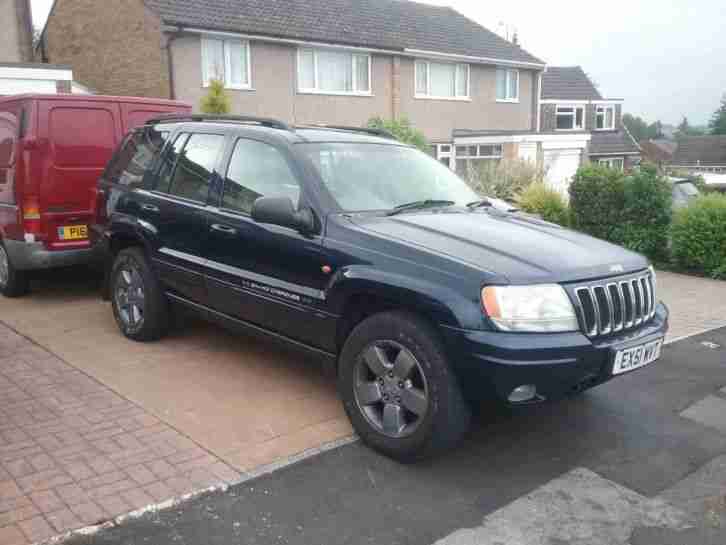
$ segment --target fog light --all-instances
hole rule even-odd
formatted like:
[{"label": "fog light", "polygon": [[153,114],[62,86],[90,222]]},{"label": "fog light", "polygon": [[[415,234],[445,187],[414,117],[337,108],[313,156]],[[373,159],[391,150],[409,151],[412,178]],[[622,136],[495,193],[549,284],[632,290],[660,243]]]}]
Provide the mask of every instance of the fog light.
[{"label": "fog light", "polygon": [[509,396],[508,401],[512,403],[520,403],[532,400],[536,397],[536,385],[521,385],[513,390]]}]

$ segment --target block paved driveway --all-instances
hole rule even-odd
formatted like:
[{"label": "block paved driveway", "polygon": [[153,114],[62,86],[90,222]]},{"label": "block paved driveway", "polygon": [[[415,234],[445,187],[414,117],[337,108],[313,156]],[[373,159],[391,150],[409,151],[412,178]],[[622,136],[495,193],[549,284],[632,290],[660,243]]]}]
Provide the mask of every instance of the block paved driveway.
[{"label": "block paved driveway", "polygon": [[[140,344],[127,341],[118,332],[108,304],[99,299],[93,278],[80,270],[45,275],[29,297],[18,300],[0,299],[0,320],[27,339],[0,325],[0,544],[25,543],[95,522],[218,482],[232,482],[254,468],[352,434],[351,429],[337,399],[333,382],[313,363],[253,339],[232,335],[198,322],[189,322],[160,343]],[[659,275],[659,296],[670,305],[673,317],[671,339],[726,324],[726,283],[663,273]]]}]

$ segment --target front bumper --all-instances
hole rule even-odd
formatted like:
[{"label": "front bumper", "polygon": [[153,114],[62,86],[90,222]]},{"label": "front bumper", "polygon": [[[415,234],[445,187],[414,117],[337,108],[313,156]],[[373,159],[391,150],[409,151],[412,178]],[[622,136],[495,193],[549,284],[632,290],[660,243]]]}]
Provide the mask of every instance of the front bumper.
[{"label": "front bumper", "polygon": [[30,243],[15,240],[5,239],[4,244],[13,267],[19,270],[36,270],[92,263],[96,262],[100,257],[98,245],[88,248],[67,250],[49,250],[40,242]]},{"label": "front bumper", "polygon": [[668,330],[668,308],[659,302],[654,318],[645,325],[635,330],[593,341],[580,332],[544,334],[523,334],[488,331],[474,331],[442,327],[446,344],[465,392],[470,399],[483,399],[493,396],[497,399],[506,402],[512,391],[518,386],[532,384],[536,385],[538,397],[528,403],[559,399],[603,383],[613,378],[612,369],[615,351],[641,344],[664,336]]}]

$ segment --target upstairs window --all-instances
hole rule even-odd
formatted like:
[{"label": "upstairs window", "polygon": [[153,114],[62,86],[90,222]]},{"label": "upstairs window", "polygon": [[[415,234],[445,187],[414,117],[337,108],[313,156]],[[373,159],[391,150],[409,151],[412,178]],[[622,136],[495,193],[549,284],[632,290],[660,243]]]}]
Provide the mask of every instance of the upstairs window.
[{"label": "upstairs window", "polygon": [[298,50],[298,88],[299,92],[341,94],[371,94],[371,59],[370,55],[350,52],[324,49],[312,49],[306,48]]},{"label": "upstairs window", "polygon": [[469,65],[465,64],[442,63],[419,60],[415,62],[415,96],[423,98],[465,99],[469,98]]},{"label": "upstairs window", "polygon": [[556,130],[584,130],[584,107],[566,106],[558,106],[556,109]]},{"label": "upstairs window", "polygon": [[241,40],[224,40],[208,38],[202,38],[202,60],[203,82],[204,86],[208,86],[211,80],[221,80],[227,88],[236,89],[251,89],[250,58],[250,51],[249,42]]},{"label": "upstairs window", "polygon": [[519,102],[519,71],[515,69],[510,69],[498,68],[496,71],[496,100],[502,102]]},{"label": "upstairs window", "polygon": [[615,107],[613,106],[598,106],[596,109],[596,130],[610,130],[614,129]]}]

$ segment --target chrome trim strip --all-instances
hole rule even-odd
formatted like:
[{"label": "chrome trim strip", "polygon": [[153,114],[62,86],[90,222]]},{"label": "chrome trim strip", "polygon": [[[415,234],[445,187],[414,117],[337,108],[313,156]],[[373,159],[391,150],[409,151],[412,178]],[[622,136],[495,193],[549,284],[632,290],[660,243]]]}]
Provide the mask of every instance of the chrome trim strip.
[{"label": "chrome trim strip", "polygon": [[199,210],[206,210],[207,206],[202,203],[192,202],[188,200],[174,197],[174,196],[155,191],[151,191],[140,189],[133,189],[134,192],[145,196],[157,198],[161,200],[175,204],[186,206]]},{"label": "chrome trim strip", "polygon": [[592,301],[593,307],[596,320],[596,325],[595,334],[599,334],[602,330],[602,324],[600,311],[599,304],[595,295],[593,286],[587,288]]},{"label": "chrome trim strip", "polygon": [[642,324],[642,314],[643,310],[642,303],[642,296],[641,291],[638,284],[638,279],[636,278],[630,280],[631,289],[632,289],[634,305],[633,304],[634,312],[634,325],[636,326]]},{"label": "chrome trim strip", "polygon": [[160,253],[184,260],[203,266],[208,267],[227,274],[283,290],[320,300],[325,300],[327,295],[322,291],[294,284],[268,276],[255,273],[214,261],[205,259],[183,252],[163,247],[158,251]]},{"label": "chrome trim strip", "polygon": [[581,292],[587,292],[589,298],[589,292],[586,287],[576,288],[575,293],[580,304],[580,311],[582,319],[582,323],[585,329],[586,329],[585,334],[588,336],[593,336],[597,334],[597,324],[595,320],[592,328],[588,330],[587,318],[583,301],[583,297],[581,296]]},{"label": "chrome trim strip", "polygon": [[0,201],[0,208],[9,208],[9,209],[17,211],[19,209],[18,205],[14,204],[2,203]]},{"label": "chrome trim strip", "polygon": [[[594,286],[594,291],[596,298],[599,289],[605,294],[605,299],[608,309],[601,308],[599,300],[598,301],[598,308],[600,312],[601,321],[600,334],[603,335],[609,334],[612,330],[613,324],[613,316],[612,303],[608,294],[606,287],[602,285]],[[607,311],[609,321],[607,326],[603,326],[603,314]]]},{"label": "chrome trim strip", "polygon": [[623,325],[622,302],[620,308],[620,320],[616,325],[615,320],[614,303],[612,298],[611,287],[615,288],[616,293],[620,294],[616,283],[609,283],[605,285],[607,295],[611,309],[611,323],[613,332],[617,332],[623,329]]}]

